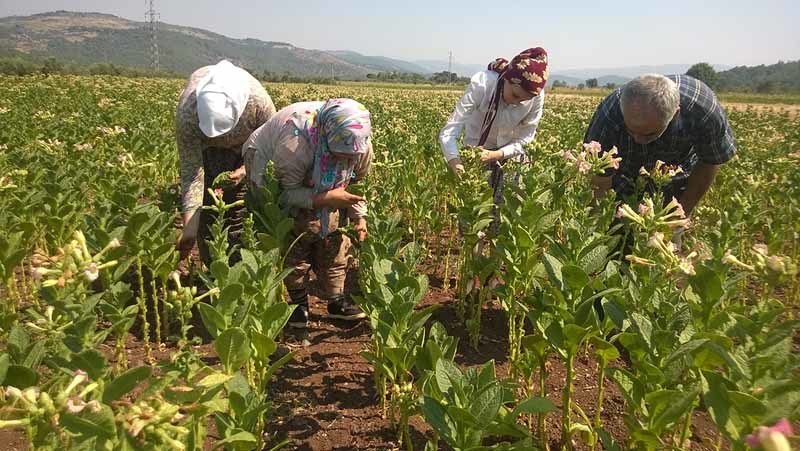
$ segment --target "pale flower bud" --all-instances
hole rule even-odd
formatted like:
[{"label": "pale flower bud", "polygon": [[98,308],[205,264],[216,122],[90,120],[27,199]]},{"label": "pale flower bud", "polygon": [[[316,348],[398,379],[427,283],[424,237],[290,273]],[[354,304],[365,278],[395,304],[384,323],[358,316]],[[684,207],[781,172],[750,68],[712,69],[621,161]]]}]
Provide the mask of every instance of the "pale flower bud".
[{"label": "pale flower bud", "polygon": [[84,274],[86,278],[89,282],[93,282],[99,278],[99,272],[97,264],[92,262],[85,268]]}]

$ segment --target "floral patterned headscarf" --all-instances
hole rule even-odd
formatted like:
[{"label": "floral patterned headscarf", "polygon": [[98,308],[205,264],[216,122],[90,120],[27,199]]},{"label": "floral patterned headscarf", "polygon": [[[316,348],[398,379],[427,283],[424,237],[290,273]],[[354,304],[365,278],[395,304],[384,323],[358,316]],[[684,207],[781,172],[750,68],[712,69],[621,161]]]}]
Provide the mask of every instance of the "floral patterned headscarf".
[{"label": "floral patterned headscarf", "polygon": [[509,62],[503,58],[499,58],[489,64],[488,69],[498,73],[503,79],[520,86],[526,91],[535,96],[540,94],[544,88],[549,75],[547,57],[547,52],[541,47],[527,49],[521,52]]},{"label": "floral patterned headscarf", "polygon": [[[362,104],[351,99],[330,99],[319,109],[301,123],[295,122],[298,132],[306,138],[314,150],[314,164],[312,178],[315,195],[337,188],[347,187],[354,174],[354,169],[361,155],[367,152],[371,131],[370,113]],[[316,212],[321,224],[321,236],[325,237],[328,233],[329,208],[321,208]]]}]

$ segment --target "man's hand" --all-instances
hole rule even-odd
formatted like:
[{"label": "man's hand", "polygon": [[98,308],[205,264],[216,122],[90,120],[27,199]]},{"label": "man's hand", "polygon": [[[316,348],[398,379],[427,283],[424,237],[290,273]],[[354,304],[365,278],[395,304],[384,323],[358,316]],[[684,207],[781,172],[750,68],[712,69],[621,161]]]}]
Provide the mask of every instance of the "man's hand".
[{"label": "man's hand", "polygon": [[319,208],[326,207],[332,209],[342,209],[350,207],[355,204],[364,200],[364,197],[347,192],[345,188],[338,188],[315,195],[312,200],[313,208]]},{"label": "man's hand", "polygon": [[357,219],[355,223],[353,228],[359,241],[362,242],[365,240],[368,234],[367,227],[367,223],[366,219],[362,217]]},{"label": "man's hand", "polygon": [[458,177],[459,177],[463,174],[465,170],[460,158],[456,157],[448,161],[447,163],[452,172]]},{"label": "man's hand", "polygon": [[598,200],[605,196],[606,192],[611,188],[612,184],[612,177],[597,176],[593,176],[591,180],[593,195],[594,200]]},{"label": "man's hand", "polygon": [[502,151],[498,150],[487,150],[483,149],[480,158],[482,162],[488,164],[496,162],[502,160],[504,155]]},{"label": "man's hand", "polygon": [[691,214],[695,207],[703,197],[713,183],[720,168],[720,165],[715,165],[699,162],[694,168],[687,181],[686,188],[679,201],[687,217]]}]

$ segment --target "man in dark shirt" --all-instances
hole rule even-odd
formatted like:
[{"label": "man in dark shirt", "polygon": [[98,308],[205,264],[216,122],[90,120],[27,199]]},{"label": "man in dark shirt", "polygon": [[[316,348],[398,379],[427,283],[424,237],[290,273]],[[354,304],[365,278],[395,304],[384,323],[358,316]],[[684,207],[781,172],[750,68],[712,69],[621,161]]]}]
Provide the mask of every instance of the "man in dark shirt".
[{"label": "man in dark shirt", "polygon": [[616,146],[622,159],[619,169],[593,178],[596,196],[602,195],[611,187],[619,198],[633,194],[640,168],[650,171],[659,160],[668,165],[677,165],[682,169],[663,189],[666,202],[676,196],[688,216],[713,183],[720,166],[731,159],[736,151],[734,137],[725,113],[713,91],[702,82],[686,75],[665,76],[659,75],[643,75],[629,82],[606,97],[598,107],[585,134],[584,142],[598,141],[606,151]]}]

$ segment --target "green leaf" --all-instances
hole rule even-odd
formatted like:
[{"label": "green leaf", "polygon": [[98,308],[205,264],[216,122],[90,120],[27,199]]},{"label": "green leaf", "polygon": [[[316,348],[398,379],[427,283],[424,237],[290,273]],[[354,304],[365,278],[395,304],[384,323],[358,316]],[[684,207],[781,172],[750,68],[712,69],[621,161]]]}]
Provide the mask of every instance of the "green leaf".
[{"label": "green leaf", "polygon": [[716,425],[718,429],[728,437],[738,441],[741,437],[739,430],[741,425],[738,417],[732,408],[728,395],[728,384],[732,385],[721,376],[711,371],[702,371],[702,376],[704,383],[703,403],[707,407],[709,415]]},{"label": "green leaf", "polygon": [[445,407],[438,401],[428,396],[425,396],[421,405],[421,409],[426,421],[437,431],[439,435],[452,445],[456,434],[457,428],[447,413]]},{"label": "green leaf", "polygon": [[296,353],[296,351],[291,351],[285,355],[278,359],[278,360],[271,364],[266,373],[264,379],[265,380],[269,381],[274,373],[276,371],[282,367],[292,359]]},{"label": "green leaf", "polygon": [[240,283],[233,283],[222,289],[217,300],[215,302],[215,309],[224,317],[230,317],[234,312],[236,308],[240,303],[244,288]]},{"label": "green leaf", "polygon": [[612,344],[605,340],[601,338],[596,336],[592,336],[589,340],[595,352],[605,364],[620,357],[618,349]]},{"label": "green leaf", "polygon": [[94,412],[88,407],[78,414],[72,414],[68,412],[62,413],[59,419],[59,423],[68,431],[79,436],[90,437],[99,437],[106,440],[112,440],[116,435],[116,426],[113,413],[107,405],[103,404],[98,412]]},{"label": "green leaf", "polygon": [[593,274],[603,269],[607,260],[609,249],[606,245],[600,245],[594,247],[585,255],[581,258],[580,265],[583,271],[588,274]]},{"label": "green leaf", "polygon": [[757,418],[767,413],[766,407],[762,401],[746,393],[738,391],[728,391],[728,397],[732,404],[742,415]]},{"label": "green leaf", "polygon": [[563,329],[564,336],[566,345],[570,353],[574,354],[580,346],[587,334],[589,333],[590,329],[578,326],[574,324],[567,324]]},{"label": "green leaf", "polygon": [[226,280],[229,274],[230,270],[229,266],[224,262],[220,261],[216,261],[211,264],[210,271],[214,279],[220,284]]},{"label": "green leaf", "polygon": [[10,366],[10,355],[3,353],[5,354],[0,355],[0,385],[4,385],[4,381],[6,377],[8,370]]},{"label": "green leaf", "polygon": [[214,387],[218,385],[223,384],[230,380],[232,376],[227,374],[215,372],[210,374],[199,381],[197,385],[204,388],[209,388]]},{"label": "green leaf", "polygon": [[72,356],[71,362],[74,369],[79,369],[86,372],[90,379],[95,380],[101,379],[105,374],[107,363],[104,356],[98,351],[93,349],[89,349]]},{"label": "green leaf", "polygon": [[690,284],[695,293],[700,296],[704,305],[714,305],[722,296],[724,292],[721,278],[712,270],[704,265],[699,265],[696,269],[696,274],[690,277]]},{"label": "green leaf", "polygon": [[691,340],[685,343],[680,346],[668,356],[664,363],[665,366],[669,366],[677,360],[689,354],[710,340],[708,339],[694,339],[696,340]]},{"label": "green leaf", "polygon": [[630,314],[631,319],[634,324],[638,329],[639,334],[646,344],[647,344],[648,348],[652,348],[652,338],[653,328],[652,324],[648,318],[636,312]]},{"label": "green leaf", "polygon": [[19,365],[9,365],[6,374],[4,385],[11,386],[21,389],[24,389],[36,385],[38,381],[38,375],[31,369],[27,367]]},{"label": "green leaf", "polygon": [[622,451],[622,448],[614,440],[607,431],[601,428],[597,433],[599,437],[603,448],[607,451]]},{"label": "green leaf", "polygon": [[24,358],[24,353],[28,348],[30,341],[28,333],[19,325],[15,325],[11,330],[7,338],[7,344],[9,352],[16,362],[21,362]]},{"label": "green leaf", "polygon": [[231,449],[239,450],[244,449],[254,449],[257,444],[257,438],[249,432],[244,431],[240,431],[215,443],[214,449],[218,449],[222,447],[228,448],[229,444]]},{"label": "green leaf", "polygon": [[227,373],[231,374],[240,367],[249,357],[251,351],[249,341],[246,334],[241,328],[234,327],[226,330],[220,334],[214,342],[214,346],[218,356]]},{"label": "green leaf", "polygon": [[646,396],[646,400],[651,410],[652,416],[650,422],[653,432],[657,433],[662,432],[669,426],[675,423],[687,414],[692,412],[694,402],[698,399],[699,389],[692,390],[662,390],[651,393]]},{"label": "green leaf", "polygon": [[565,285],[564,280],[562,273],[562,264],[559,260],[552,256],[547,253],[544,253],[543,258],[546,270],[551,281],[558,289],[563,290],[565,289]]},{"label": "green leaf", "polygon": [[441,359],[436,362],[435,378],[439,388],[443,393],[447,393],[453,385],[463,386],[464,382],[464,377],[463,375],[455,363]]},{"label": "green leaf", "polygon": [[499,383],[491,386],[479,393],[472,403],[470,410],[472,414],[480,425],[488,425],[494,420],[502,403],[503,397],[503,390]]},{"label": "green leaf", "polygon": [[550,412],[556,409],[555,404],[547,398],[534,396],[524,400],[518,404],[511,414],[511,418],[516,418],[521,414],[537,414]]},{"label": "green leaf", "polygon": [[563,280],[566,285],[571,291],[576,292],[580,291],[586,286],[590,284],[590,279],[584,270],[577,266],[573,265],[564,265],[561,269]]},{"label": "green leaf", "polygon": [[477,221],[472,225],[471,230],[470,230],[472,235],[474,235],[488,227],[494,219],[492,218],[485,218]]},{"label": "green leaf", "polygon": [[255,351],[254,357],[263,362],[268,362],[270,356],[274,353],[277,348],[275,341],[271,338],[257,331],[253,330],[251,333],[251,339],[253,347]]},{"label": "green leaf", "polygon": [[149,377],[152,369],[148,366],[143,366],[128,370],[114,379],[106,385],[103,394],[103,402],[107,404],[121,398],[135,388],[141,382]]},{"label": "green leaf", "polygon": [[217,338],[220,330],[225,330],[228,326],[226,321],[222,314],[217,311],[214,307],[206,303],[200,303],[197,305],[201,318],[206,329],[213,338]]},{"label": "green leaf", "polygon": [[263,334],[274,340],[277,335],[284,327],[296,306],[287,304],[284,302],[279,302],[268,307],[265,311],[261,319],[262,329]]}]

